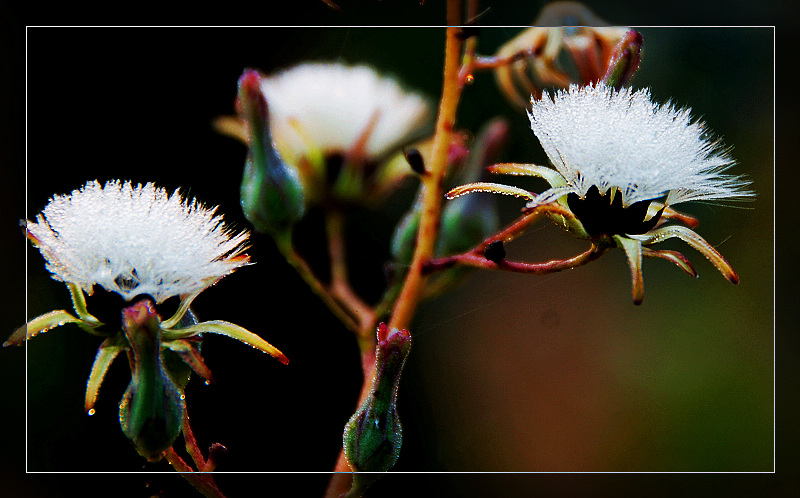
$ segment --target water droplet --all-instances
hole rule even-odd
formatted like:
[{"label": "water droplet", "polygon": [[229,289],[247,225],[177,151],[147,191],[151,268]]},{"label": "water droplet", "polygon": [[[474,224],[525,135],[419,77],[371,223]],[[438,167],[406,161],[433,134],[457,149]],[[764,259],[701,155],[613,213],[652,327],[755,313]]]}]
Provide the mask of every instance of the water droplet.
[{"label": "water droplet", "polygon": [[180,397],[181,400],[185,400],[185,394],[181,394]]},{"label": "water droplet", "polygon": [[211,384],[209,380],[205,380],[205,385],[207,385],[207,386]]},{"label": "water droplet", "polygon": [[472,84],[474,81],[474,77],[472,74],[468,74],[465,79],[466,84]]},{"label": "water droplet", "polygon": [[89,416],[93,416],[96,412],[97,411],[93,408],[92,408],[87,412]]}]

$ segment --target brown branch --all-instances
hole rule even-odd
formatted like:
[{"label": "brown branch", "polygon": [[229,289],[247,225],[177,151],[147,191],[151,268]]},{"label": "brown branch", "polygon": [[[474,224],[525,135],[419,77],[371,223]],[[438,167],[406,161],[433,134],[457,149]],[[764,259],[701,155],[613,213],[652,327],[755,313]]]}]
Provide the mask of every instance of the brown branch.
[{"label": "brown branch", "polygon": [[329,287],[329,292],[352,317],[356,326],[355,332],[361,337],[372,336],[376,323],[376,318],[373,309],[358,296],[350,285],[346,259],[344,216],[340,211],[333,210],[326,213],[325,223],[328,240],[331,271],[331,281]]},{"label": "brown branch", "polygon": [[[444,81],[436,128],[429,174],[422,178],[423,186],[423,201],[416,248],[403,288],[395,304],[389,326],[390,328],[407,329],[423,292],[426,279],[422,271],[424,263],[432,257],[439,228],[439,220],[443,194],[443,179],[446,172],[448,153],[455,121],[460,92],[458,81],[462,43],[458,36],[458,28],[450,26],[447,30],[445,54]],[[448,25],[453,26],[460,24],[460,1],[450,0],[448,4]]]}]

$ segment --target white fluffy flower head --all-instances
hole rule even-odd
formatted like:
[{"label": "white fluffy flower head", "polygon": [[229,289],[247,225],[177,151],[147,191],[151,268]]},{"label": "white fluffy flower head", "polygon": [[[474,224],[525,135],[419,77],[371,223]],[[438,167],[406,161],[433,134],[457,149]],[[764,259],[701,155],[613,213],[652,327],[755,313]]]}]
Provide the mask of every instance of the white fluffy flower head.
[{"label": "white fluffy flower head", "polygon": [[249,261],[245,253],[248,235],[245,231],[236,234],[226,227],[214,208],[207,208],[196,201],[183,198],[177,190],[172,195],[151,183],[133,186],[130,182],[111,181],[102,186],[96,180],[67,195],[55,195],[34,222],[28,222],[27,230],[43,256],[54,279],[75,284],[91,295],[95,283],[129,300],[137,295],[148,294],[159,303],[172,296],[183,296],[197,293]]},{"label": "white fluffy flower head", "polygon": [[540,141],[551,162],[566,181],[566,185],[553,188],[541,194],[531,204],[536,205],[551,202],[570,192],[584,197],[591,186],[596,186],[602,196],[612,187],[620,190],[624,207],[639,201],[665,197],[666,205],[694,200],[707,201],[749,197],[751,193],[742,189],[748,182],[739,177],[723,173],[734,163],[717,140],[713,139],[702,122],[692,120],[689,109],[677,109],[670,104],[659,105],[651,101],[649,89],[634,91],[627,89],[616,91],[600,83],[583,87],[573,85],[566,91],[559,91],[552,96],[545,94],[541,100],[533,100],[529,114],[532,130]]},{"label": "white fluffy flower head", "polygon": [[431,117],[430,106],[422,96],[405,91],[394,79],[378,75],[372,68],[365,66],[349,66],[331,63],[305,63],[264,79],[261,87],[268,103],[272,132],[279,149],[296,157],[305,155],[310,145],[325,152],[347,153],[372,125],[365,148],[367,157],[375,159],[390,151],[418,133]]}]

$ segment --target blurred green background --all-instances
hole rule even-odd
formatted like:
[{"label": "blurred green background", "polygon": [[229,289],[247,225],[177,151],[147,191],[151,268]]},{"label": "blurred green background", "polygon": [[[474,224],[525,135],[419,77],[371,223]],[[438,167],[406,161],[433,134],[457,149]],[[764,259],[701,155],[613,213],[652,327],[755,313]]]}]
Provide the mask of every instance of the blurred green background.
[{"label": "blurred green background", "polygon": [[[544,277],[477,271],[449,295],[421,305],[413,330],[414,346],[401,387],[399,409],[404,425],[404,445],[396,472],[771,472],[774,468],[774,116],[773,28],[657,28],[639,28],[645,38],[642,65],[631,85],[652,88],[653,99],[691,107],[728,146],[739,163],[733,171],[752,178],[757,200],[737,207],[682,205],[702,222],[697,231],[724,254],[742,279],[733,287],[700,254],[681,244],[663,244],[686,253],[701,276],[693,280],[663,260],[644,261],[645,301],[639,308],[631,304],[629,272],[621,251],[614,251],[588,267]],[[9,270],[8,281],[27,283],[27,317],[70,306],[67,288],[49,278],[38,251],[25,246],[16,220],[37,214],[53,193],[67,193],[89,180],[125,179],[156,182],[170,190],[179,187],[221,210],[237,227],[247,228],[237,198],[245,147],[212,131],[211,119],[232,113],[238,75],[247,66],[270,72],[307,59],[371,64],[436,100],[440,87],[444,31],[439,28],[383,28],[142,28],[130,29],[28,28],[27,33],[27,180],[24,209],[8,209],[4,224],[6,261],[28,261]],[[264,336],[292,359],[288,367],[233,341],[209,336],[204,355],[218,382],[210,387],[194,380],[187,391],[190,415],[202,447],[218,441],[230,449],[220,472],[322,472],[314,475],[219,475],[218,484],[232,497],[266,493],[283,485],[293,486],[293,496],[321,496],[338,453],[342,429],[358,397],[360,373],[356,343],[280,258],[268,237],[255,235],[251,254],[256,264],[231,275],[196,299],[199,318],[231,320]],[[130,376],[123,359],[113,365],[92,418],[81,410],[85,383],[99,341],[76,328],[65,327],[37,338],[25,349],[0,350],[7,389],[8,467],[47,472],[131,472],[112,481],[85,475],[8,475],[12,496],[110,495],[92,479],[113,483],[113,496],[194,496],[189,486],[172,474],[140,473],[169,471],[167,464],[144,464],[118,428],[117,405]],[[610,488],[604,475],[525,475],[481,476],[437,475],[421,488],[396,475],[376,483],[373,496],[403,496],[421,489],[426,496],[499,496],[538,490],[544,495],[602,495],[615,489],[635,489],[644,475],[623,476]],[[546,158],[528,126],[527,116],[506,105],[490,73],[480,73],[463,94],[457,126],[473,133],[491,117],[506,116],[513,131],[502,160],[546,164]],[[356,231],[352,257],[371,266],[356,280],[367,295],[381,284],[386,236],[413,196],[413,185],[378,213],[359,213],[367,230]],[[574,255],[586,246],[545,222],[507,248],[513,257],[535,261]],[[11,306],[0,323],[8,333],[26,320],[18,283],[3,289]],[[478,51],[489,55],[523,28],[483,28]],[[485,21],[497,25],[533,21],[540,4],[510,14],[499,8]],[[658,476],[670,485],[644,488],[649,496],[665,496],[682,485],[669,474]],[[617,8],[596,9],[609,23],[630,21],[630,12]],[[440,25],[444,7],[429,1],[421,22]],[[504,218],[513,219],[520,202],[501,198]]]}]

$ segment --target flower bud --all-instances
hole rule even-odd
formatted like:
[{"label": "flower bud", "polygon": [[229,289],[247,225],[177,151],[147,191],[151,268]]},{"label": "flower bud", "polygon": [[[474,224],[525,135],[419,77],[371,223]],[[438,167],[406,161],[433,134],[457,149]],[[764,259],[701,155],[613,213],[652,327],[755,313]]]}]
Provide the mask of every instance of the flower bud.
[{"label": "flower bud", "polygon": [[[393,466],[399,456],[402,439],[402,430],[396,407],[397,393],[402,369],[411,347],[411,336],[407,330],[390,329],[382,322],[377,329],[378,341],[376,348],[375,372],[372,381],[371,392],[346,425],[343,437],[344,453],[351,468],[357,472],[386,472]],[[371,482],[369,475],[354,475],[353,490],[360,489]]]},{"label": "flower bud", "polygon": [[304,215],[303,187],[296,172],[285,164],[275,147],[270,130],[267,102],[261,90],[259,74],[253,70],[246,70],[239,80],[238,109],[246,128],[249,149],[241,189],[241,204],[246,217],[260,232],[283,233]]},{"label": "flower bud", "polygon": [[625,34],[617,45],[609,62],[607,70],[601,81],[608,86],[613,88],[618,91],[629,81],[639,66],[641,55],[641,49],[643,42],[643,35],[632,29]]},{"label": "flower bud", "polygon": [[133,358],[131,380],[120,404],[120,422],[124,433],[134,444],[140,455],[151,461],[161,460],[165,451],[171,447],[182,427],[184,410],[183,393],[167,373],[162,364],[159,319],[153,301],[149,298],[144,298],[127,307],[122,310],[122,327],[126,338],[130,345]]}]

